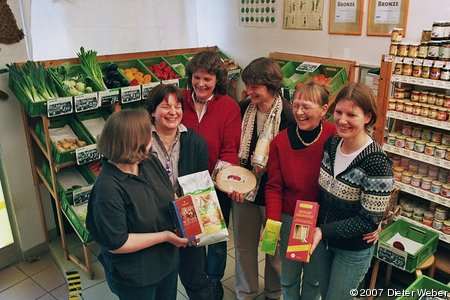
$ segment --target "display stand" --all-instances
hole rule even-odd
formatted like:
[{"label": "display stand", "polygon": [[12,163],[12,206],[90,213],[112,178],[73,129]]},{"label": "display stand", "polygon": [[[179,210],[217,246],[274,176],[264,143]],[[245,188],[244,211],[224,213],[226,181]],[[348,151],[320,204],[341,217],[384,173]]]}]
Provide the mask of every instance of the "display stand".
[{"label": "display stand", "polygon": [[[57,164],[54,160],[52,150],[50,138],[49,129],[51,118],[45,115],[31,117],[22,106],[22,114],[28,148],[36,193],[38,198],[43,217],[45,215],[43,208],[44,201],[40,192],[39,184],[43,183],[54,202],[56,210],[56,216],[61,239],[62,248],[65,258],[73,262],[87,273],[91,280],[94,275],[89,260],[89,252],[90,246],[93,241],[86,241],[77,231],[75,227],[71,222],[69,217],[65,214],[62,208],[60,196],[57,189],[57,184],[56,175],[59,170],[76,164],[76,162],[69,162]],[[119,54],[98,56],[98,61],[102,62],[123,60],[184,54],[192,54],[198,52],[207,50],[214,51],[219,51],[218,47],[205,47],[155,51]],[[84,260],[82,261],[72,254],[68,248],[64,227],[63,216],[65,216],[74,229],[82,243]],[[77,58],[72,58],[68,59],[54,60],[44,61],[46,67],[53,66],[57,66],[65,62],[76,64],[80,63]],[[41,140],[36,133],[35,128],[37,122],[42,122],[42,128],[45,141]],[[49,167],[49,176],[45,175],[39,164],[43,162],[48,163]],[[110,105],[112,111],[121,110],[121,105],[117,103]],[[42,221],[45,229],[47,242],[49,239],[45,222],[45,217]],[[235,94],[235,88],[231,87],[230,91]]]}]

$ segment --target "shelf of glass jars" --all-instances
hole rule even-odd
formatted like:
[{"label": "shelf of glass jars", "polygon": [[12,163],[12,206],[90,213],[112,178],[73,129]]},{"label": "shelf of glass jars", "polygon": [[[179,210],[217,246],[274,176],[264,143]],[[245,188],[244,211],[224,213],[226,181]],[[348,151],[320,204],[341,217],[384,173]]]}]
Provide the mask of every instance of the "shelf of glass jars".
[{"label": "shelf of glass jars", "polygon": [[406,184],[402,182],[396,181],[395,184],[399,186],[401,190],[401,191],[423,198],[432,202],[434,202],[447,207],[450,207],[450,198],[448,198],[444,197],[439,194],[433,193],[431,192],[418,187],[416,187]]},{"label": "shelf of glass jars", "polygon": [[436,166],[441,167],[448,169],[450,169],[450,161],[445,159],[438,158],[434,156],[428,155],[418,152],[398,147],[386,143],[382,145],[384,151],[396,154],[420,161],[428,163]]},{"label": "shelf of glass jars", "polygon": [[387,110],[387,117],[410,122],[436,128],[439,129],[450,130],[450,122],[445,121],[441,121],[424,117],[414,115],[402,112],[395,111],[391,110]]},{"label": "shelf of glass jars", "polygon": [[428,226],[424,224],[409,218],[400,215],[398,216],[397,216],[393,219],[396,220],[401,219],[407,222],[420,226],[430,230],[434,231],[439,234],[439,240],[443,241],[447,243],[450,243],[450,235],[443,232],[432,227]]}]

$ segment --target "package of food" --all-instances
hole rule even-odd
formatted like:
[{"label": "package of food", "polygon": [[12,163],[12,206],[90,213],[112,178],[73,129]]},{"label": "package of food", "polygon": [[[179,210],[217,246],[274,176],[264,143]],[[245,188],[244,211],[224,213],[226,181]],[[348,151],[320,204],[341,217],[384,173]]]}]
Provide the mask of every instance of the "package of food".
[{"label": "package of food", "polygon": [[171,202],[172,206],[172,210],[174,214],[176,222],[176,227],[178,232],[181,237],[184,237],[191,241],[196,239],[196,236],[201,234],[202,232],[199,219],[197,213],[192,197],[188,195],[176,199],[175,201]]},{"label": "package of food", "polygon": [[316,225],[319,207],[318,203],[309,201],[297,200],[292,223],[286,254],[286,258],[303,262],[309,262],[310,256],[310,251],[313,240],[314,232]]},{"label": "package of food", "polygon": [[279,238],[279,235],[282,223],[271,219],[267,219],[266,224],[264,229],[263,238],[261,246],[261,251],[263,252],[271,255],[275,255],[275,253]]},{"label": "package of food", "polygon": [[228,240],[228,231],[220,206],[213,182],[208,172],[209,171],[202,171],[177,178],[185,196],[187,195],[191,196],[193,204],[199,223],[201,229],[201,233],[195,236],[197,241],[197,246],[202,246]]}]

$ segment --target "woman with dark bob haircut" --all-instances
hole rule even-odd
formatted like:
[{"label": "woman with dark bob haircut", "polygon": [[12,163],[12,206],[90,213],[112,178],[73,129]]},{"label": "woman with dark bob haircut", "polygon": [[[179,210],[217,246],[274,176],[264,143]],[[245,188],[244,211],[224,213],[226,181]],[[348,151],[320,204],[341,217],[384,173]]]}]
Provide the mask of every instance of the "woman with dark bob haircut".
[{"label": "woman with dark bob haircut", "polygon": [[[196,54],[189,62],[187,66],[188,84],[189,89],[183,92],[184,108],[183,124],[198,133],[206,140],[208,147],[208,169],[211,174],[218,160],[238,165],[238,153],[241,130],[241,121],[239,105],[235,100],[226,94],[228,84],[226,68],[216,51],[204,51]],[[227,252],[226,241],[208,245],[207,260],[207,268],[208,276],[212,283],[216,299],[223,299],[223,290],[221,280],[225,272]],[[231,199],[224,193],[217,191],[219,201],[226,224],[228,225],[231,205]]]},{"label": "woman with dark bob haircut", "polygon": [[169,208],[170,202],[174,200],[172,185],[164,168],[156,157],[150,155],[152,125],[149,114],[144,110],[125,110],[114,113],[108,118],[98,141],[98,150],[104,157],[102,161],[102,169],[91,191],[86,221],[86,225],[93,238],[101,246],[101,252],[98,258],[104,267],[106,280],[112,292],[122,299],[176,299],[177,291],[177,278],[179,259],[178,247],[187,246],[188,240],[177,236],[173,231],[173,222]]},{"label": "woman with dark bob haircut", "polygon": [[[177,181],[178,177],[202,171],[207,170],[208,162],[207,145],[204,139],[190,128],[186,128],[181,122],[183,115],[182,105],[183,101],[179,89],[172,85],[160,84],[152,89],[149,93],[147,100],[147,109],[151,116],[154,126],[152,131],[153,139],[152,153],[158,158],[165,168],[173,186],[173,191],[178,197],[182,195],[181,189]],[[207,276],[206,269],[206,249],[203,245],[202,247],[192,247],[180,248],[180,260],[179,273],[180,279],[187,292],[189,299],[209,300],[214,298],[212,291],[211,284]]]}]

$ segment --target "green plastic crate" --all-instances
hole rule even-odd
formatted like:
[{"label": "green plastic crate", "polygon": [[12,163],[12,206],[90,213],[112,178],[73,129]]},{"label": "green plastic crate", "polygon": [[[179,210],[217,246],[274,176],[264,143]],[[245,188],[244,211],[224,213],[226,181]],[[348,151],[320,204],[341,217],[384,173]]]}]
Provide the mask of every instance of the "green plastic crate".
[{"label": "green plastic crate", "polygon": [[[233,60],[236,62],[237,68],[238,69],[228,70],[228,74],[227,76],[229,81],[236,81],[238,80],[242,69],[237,63],[233,58]],[[231,59],[231,58],[221,51],[219,51],[219,55],[222,60],[229,59]]]},{"label": "green plastic crate", "polygon": [[306,81],[312,77],[323,73],[327,77],[333,77],[326,85],[326,87],[331,96],[338,92],[343,85],[348,81],[347,72],[346,74],[345,68],[341,67],[332,66],[324,65],[320,65],[314,72],[305,74],[308,75],[302,78],[302,82]]},{"label": "green plastic crate", "polygon": [[[67,170],[67,168],[64,170],[71,172],[79,172],[89,185],[94,183],[96,178],[94,174],[92,172],[87,166],[83,165],[78,165],[80,166],[72,166],[68,168],[71,168]],[[66,201],[71,205],[73,205],[73,189],[64,189],[61,183],[60,183],[57,178],[57,187],[58,193],[60,197],[60,200],[64,200]],[[58,178],[58,175],[55,176]]]},{"label": "green plastic crate", "polygon": [[97,137],[94,137],[91,133],[85,126],[83,123],[83,121],[91,119],[93,119],[101,117],[106,121],[107,119],[111,114],[108,110],[104,109],[98,109],[100,110],[89,111],[84,113],[80,113],[75,115],[76,118],[83,128],[86,133],[88,134],[90,143],[95,144],[97,141]]},{"label": "green plastic crate", "polygon": [[78,235],[85,245],[89,243],[92,239],[90,234],[85,225],[80,219],[73,209],[71,205],[66,201],[65,200],[61,200],[61,204],[62,210],[64,214],[67,218],[69,222],[70,222],[76,233]]},{"label": "green plastic crate", "polygon": [[19,87],[18,89],[17,83],[13,80],[11,76],[9,76],[9,87],[19,101],[22,105],[24,109],[30,117],[35,117],[41,115],[43,115],[47,113],[47,103],[46,101],[34,102],[29,101],[29,100],[25,95]]},{"label": "green plastic crate", "polygon": [[163,59],[174,69],[177,74],[181,76],[179,80],[180,88],[182,89],[186,89],[187,87],[187,83],[188,79],[186,73],[186,71],[182,72],[180,70],[178,66],[180,64],[184,66],[184,70],[189,60],[183,55],[173,55],[171,56],[164,56]]},{"label": "green plastic crate", "polygon": [[179,78],[175,79],[171,79],[163,80],[156,77],[154,73],[150,71],[150,66],[163,62],[167,63],[174,73],[179,75],[171,66],[163,57],[150,57],[152,58],[147,58],[139,59],[139,62],[146,68],[147,68],[150,73],[155,77],[157,81],[161,81],[162,83],[171,84],[175,84],[178,86],[180,86]]},{"label": "green plastic crate", "polygon": [[[377,258],[391,264],[396,267],[407,271],[412,272],[435,252],[437,248],[438,240],[439,235],[435,231],[419,226],[410,223],[401,219],[399,219],[383,230],[380,234],[376,250],[374,254]],[[395,248],[388,244],[387,241],[396,234],[397,232],[402,236],[424,245],[415,253],[411,254]]]},{"label": "green plastic crate", "polygon": [[[443,292],[447,292],[447,295],[450,295],[450,286],[444,284],[436,280],[424,275],[422,275],[413,282],[406,290],[400,292],[404,294],[396,298],[398,300],[409,300],[426,299],[430,298],[421,298],[424,294],[427,290],[427,296],[433,297],[439,296],[443,299],[446,299]],[[441,291],[440,295],[436,294]]]},{"label": "green plastic crate", "polygon": [[[83,127],[72,115],[66,116],[57,117],[50,119],[50,123],[49,128],[57,128],[65,126],[66,124],[69,125],[79,140],[85,141],[88,145],[93,144],[88,134]],[[59,152],[56,147],[52,140],[51,145],[54,162],[58,164],[69,162],[76,162],[75,149],[64,151],[66,152]],[[44,134],[42,129],[42,125],[36,125],[37,134],[39,139],[40,139],[41,143],[45,145],[45,141]]]}]

